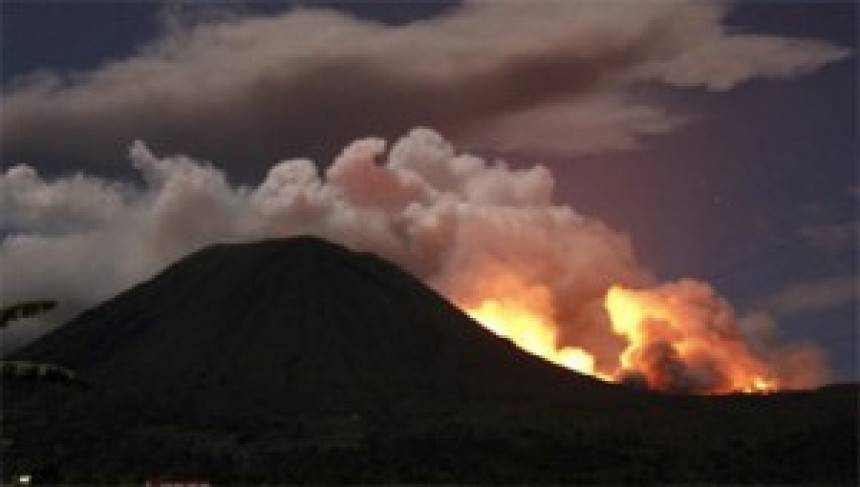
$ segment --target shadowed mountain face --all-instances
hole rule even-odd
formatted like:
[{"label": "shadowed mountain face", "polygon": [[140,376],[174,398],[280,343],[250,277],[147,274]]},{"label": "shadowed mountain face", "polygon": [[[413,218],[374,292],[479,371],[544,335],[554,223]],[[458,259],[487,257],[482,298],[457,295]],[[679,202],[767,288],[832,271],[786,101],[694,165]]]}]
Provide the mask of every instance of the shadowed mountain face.
[{"label": "shadowed mountain face", "polygon": [[[497,481],[744,480],[845,480],[854,475],[856,387],[761,397],[687,398],[633,391],[575,374],[535,358],[482,328],[418,280],[373,255],[356,253],[316,238],[306,237],[256,243],[214,246],[190,255],[149,281],[88,312],[15,355],[15,359],[44,361],[74,369],[93,386],[79,390],[67,386],[7,385],[3,402],[11,445],[3,451],[9,474],[32,471],[47,480],[124,480],[138,482],[157,478],[260,481]],[[785,467],[766,463],[770,450],[799,442],[805,443]],[[743,459],[740,470],[703,469],[711,456],[727,456],[723,449]]]},{"label": "shadowed mountain face", "polygon": [[40,357],[71,367],[99,387],[180,402],[190,410],[243,403],[264,413],[337,411],[374,412],[446,410],[475,402],[548,399],[573,403],[600,400],[620,393],[603,383],[556,368],[515,348],[511,343],[479,327],[440,296],[409,275],[371,254],[358,254],[316,238],[306,237],[249,244],[213,246],[187,257],[158,276],[91,311],[17,355],[24,360]]}]

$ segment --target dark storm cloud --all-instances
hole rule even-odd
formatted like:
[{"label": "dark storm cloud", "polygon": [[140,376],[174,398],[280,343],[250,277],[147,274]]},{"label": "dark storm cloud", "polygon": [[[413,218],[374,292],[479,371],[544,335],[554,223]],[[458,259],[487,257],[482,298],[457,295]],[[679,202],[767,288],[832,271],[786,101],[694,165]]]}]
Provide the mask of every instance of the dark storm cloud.
[{"label": "dark storm cloud", "polygon": [[2,138],[6,162],[39,164],[53,172],[83,167],[109,173],[120,171],[123,152],[132,139],[142,138],[160,151],[189,153],[230,164],[232,175],[245,179],[261,176],[270,161],[298,155],[324,156],[356,137],[370,135],[391,137],[419,123],[440,128],[462,143],[546,153],[567,154],[634,147],[643,135],[665,132],[678,125],[680,118],[666,108],[632,100],[631,87],[645,81],[723,91],[754,77],[792,77],[846,56],[847,50],[820,42],[730,32],[721,24],[728,8],[718,3],[686,1],[603,4],[595,2],[473,2],[436,17],[396,26],[374,23],[331,11],[302,9],[266,18],[232,18],[171,28],[132,57],[65,78],[48,72],[17,80],[5,92]]}]

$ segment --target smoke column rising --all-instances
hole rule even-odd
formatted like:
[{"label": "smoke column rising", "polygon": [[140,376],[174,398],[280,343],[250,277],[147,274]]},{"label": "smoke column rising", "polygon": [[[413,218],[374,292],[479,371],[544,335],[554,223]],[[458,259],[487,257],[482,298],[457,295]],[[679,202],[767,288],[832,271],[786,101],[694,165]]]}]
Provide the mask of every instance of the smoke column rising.
[{"label": "smoke column rising", "polygon": [[[25,164],[9,168],[0,178],[0,194],[4,202],[3,240],[0,253],[4,303],[37,298],[58,299],[63,307],[47,319],[58,322],[152,275],[183,255],[211,243],[308,234],[318,235],[357,250],[374,252],[400,265],[467,310],[492,302],[497,311],[505,306],[540,315],[544,337],[530,347],[533,352],[547,347],[570,350],[577,362],[583,360],[582,350],[593,357],[592,372],[609,377],[631,364],[624,357],[635,355],[640,377],[659,377],[642,371],[655,360],[665,373],[667,362],[677,377],[647,380],[652,387],[695,392],[723,391],[710,386],[724,383],[729,373],[721,362],[753,360],[786,387],[807,387],[821,383],[825,371],[819,350],[810,345],[768,345],[767,350],[747,343],[729,305],[705,283],[690,280],[660,285],[636,259],[629,238],[596,219],[581,215],[567,205],[553,204],[553,175],[543,166],[518,169],[465,154],[457,154],[451,144],[433,130],[418,127],[396,142],[386,154],[386,141],[374,138],[360,139],[347,146],[322,175],[313,160],[295,159],[276,163],[258,187],[232,186],[222,170],[184,156],[157,157],[141,142],[133,143],[129,157],[145,183],[141,186],[79,174],[49,181]],[[696,336],[708,336],[711,344],[728,344],[729,355],[717,353],[693,360],[654,358],[655,350],[670,358],[679,353],[671,339],[659,334],[629,349],[634,340],[611,323],[603,302],[609,287],[649,288],[686,313],[706,313],[695,320]],[[6,347],[14,347],[47,330],[47,325],[38,323],[6,333]],[[529,302],[511,303],[512,296]]]}]

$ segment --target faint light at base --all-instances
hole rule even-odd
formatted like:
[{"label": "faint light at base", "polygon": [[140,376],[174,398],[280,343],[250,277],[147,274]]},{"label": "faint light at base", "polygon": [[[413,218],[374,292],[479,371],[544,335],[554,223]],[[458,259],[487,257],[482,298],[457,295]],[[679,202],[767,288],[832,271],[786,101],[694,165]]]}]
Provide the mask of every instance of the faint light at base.
[{"label": "faint light at base", "polygon": [[28,474],[21,474],[23,475],[18,475],[15,479],[15,485],[30,485],[32,480],[32,476]]}]

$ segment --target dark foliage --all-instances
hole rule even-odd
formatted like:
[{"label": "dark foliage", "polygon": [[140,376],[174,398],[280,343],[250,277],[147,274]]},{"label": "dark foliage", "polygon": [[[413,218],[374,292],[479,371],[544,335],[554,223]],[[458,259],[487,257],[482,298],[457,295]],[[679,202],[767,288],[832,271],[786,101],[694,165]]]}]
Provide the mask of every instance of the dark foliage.
[{"label": "dark foliage", "polygon": [[[26,361],[10,361],[2,360],[0,364],[0,370],[3,380],[20,380],[54,381],[75,383],[81,385],[86,384],[73,371],[56,365],[37,363]],[[13,321],[34,316],[43,312],[51,310],[57,306],[57,302],[52,300],[39,300],[14,304],[0,309],[0,328],[5,328]]]},{"label": "dark foliage", "polygon": [[25,381],[30,380],[50,382],[67,382],[84,386],[88,384],[80,378],[72,371],[68,369],[48,364],[36,363],[25,361],[1,361],[0,368],[3,380],[12,380]]},{"label": "dark foliage", "polygon": [[52,309],[57,305],[56,301],[48,300],[38,300],[19,303],[0,309],[0,328],[5,328],[13,321],[33,316]]}]

